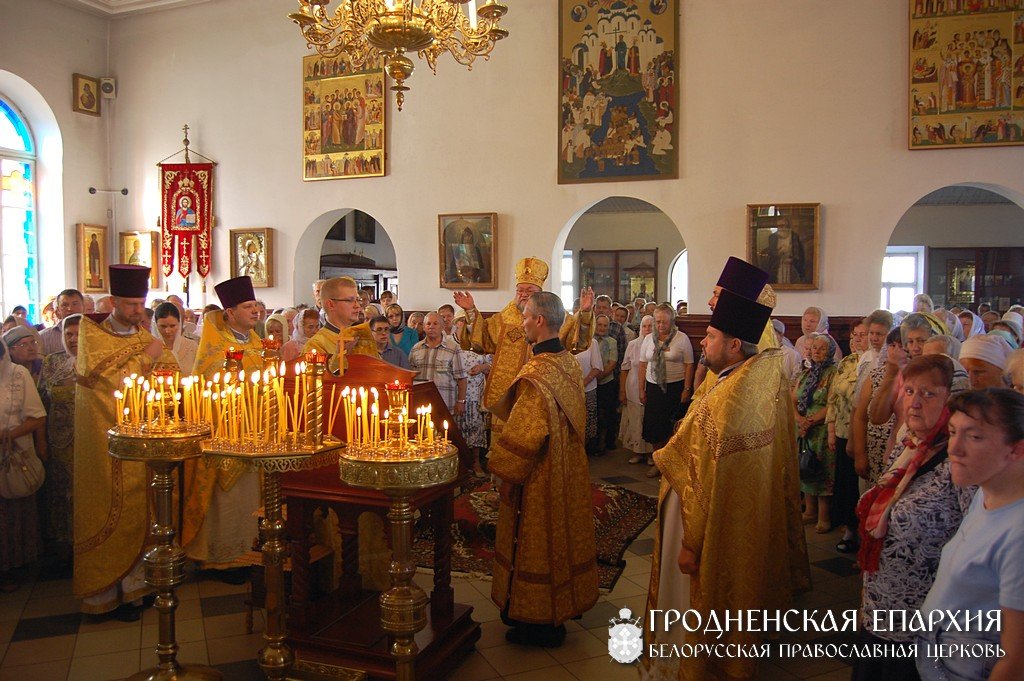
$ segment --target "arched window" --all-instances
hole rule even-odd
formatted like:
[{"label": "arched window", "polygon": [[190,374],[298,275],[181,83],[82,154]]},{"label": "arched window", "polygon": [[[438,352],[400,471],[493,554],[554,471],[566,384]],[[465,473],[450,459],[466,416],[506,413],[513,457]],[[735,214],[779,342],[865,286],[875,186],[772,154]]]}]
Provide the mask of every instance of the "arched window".
[{"label": "arched window", "polygon": [[7,99],[0,95],[0,189],[0,256],[2,260],[0,271],[0,309],[6,317],[16,305],[24,305],[28,310],[28,319],[39,321],[39,287],[38,242],[35,209],[35,146],[31,132],[24,117]]},{"label": "arched window", "polygon": [[683,250],[676,258],[670,267],[671,272],[670,277],[670,285],[671,295],[670,300],[673,306],[677,305],[679,301],[685,301],[690,302],[688,296],[688,250]]}]

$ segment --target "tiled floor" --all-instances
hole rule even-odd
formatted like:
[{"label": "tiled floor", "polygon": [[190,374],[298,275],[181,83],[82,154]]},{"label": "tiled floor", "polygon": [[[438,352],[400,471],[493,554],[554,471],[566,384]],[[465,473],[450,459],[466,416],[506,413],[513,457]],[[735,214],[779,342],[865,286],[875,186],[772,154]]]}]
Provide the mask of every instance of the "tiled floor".
[{"label": "tiled floor", "polygon": [[[16,593],[0,595],[0,681],[77,681],[117,679],[156,665],[157,613],[150,608],[139,622],[128,624],[115,621],[94,623],[78,614],[78,603],[71,597],[71,582],[67,577],[35,572]],[[612,592],[602,596],[597,606],[580,620],[568,623],[569,635],[563,647],[551,650],[527,649],[506,643],[496,607],[489,600],[489,581],[454,579],[456,600],[474,606],[474,618],[482,624],[482,636],[475,650],[448,677],[450,681],[484,681],[490,679],[513,679],[517,681],[609,681],[638,678],[634,667],[612,663],[607,653],[607,624],[622,606],[641,613],[647,589],[654,529],[652,525],[634,541],[626,555],[626,569]],[[263,679],[254,656],[262,644],[263,619],[257,612],[254,633],[245,634],[244,586],[231,586],[207,579],[184,584],[176,591],[181,603],[177,611],[178,660],[211,665],[222,671],[227,681]],[[850,560],[833,550],[839,532],[818,536],[811,527],[807,535],[815,589],[797,602],[797,608],[856,608],[859,597],[859,577]],[[841,660],[778,659],[763,663],[762,680],[814,679],[821,681],[847,681],[850,668]],[[625,464],[628,454],[620,452],[591,460],[591,479],[610,482],[652,496],[657,494],[658,481],[644,477],[646,466]],[[416,581],[429,590],[431,575],[419,574]]]}]

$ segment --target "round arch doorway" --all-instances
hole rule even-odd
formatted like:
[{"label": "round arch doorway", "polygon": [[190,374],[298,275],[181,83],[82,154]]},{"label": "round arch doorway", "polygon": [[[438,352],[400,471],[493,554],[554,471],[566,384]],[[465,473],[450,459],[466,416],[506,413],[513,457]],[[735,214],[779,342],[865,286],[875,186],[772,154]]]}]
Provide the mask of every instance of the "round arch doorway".
[{"label": "round arch doorway", "polygon": [[398,294],[398,275],[395,248],[386,230],[372,215],[354,208],[341,208],[324,213],[312,221],[300,238],[296,249],[293,273],[293,297],[295,303],[313,304],[313,286],[317,279],[339,276],[351,276],[359,286],[372,288],[372,299],[376,301],[385,289]]},{"label": "round arch doorway", "polygon": [[913,311],[913,295],[926,292],[937,307],[959,307],[976,311],[980,304],[987,303],[995,309],[1004,310],[1024,299],[1024,233],[1024,208],[1008,189],[990,185],[957,184],[940,188],[919,199],[902,216],[892,232],[883,261],[880,306],[895,311]]},{"label": "round arch doorway", "polygon": [[671,267],[687,247],[674,221],[658,207],[644,200],[622,196],[612,196],[597,202],[576,214],[567,224],[557,238],[554,262],[558,263],[556,279],[551,283],[567,307],[571,306],[582,287],[592,286],[597,294],[609,295],[614,302],[628,303],[638,296],[648,300],[668,301],[671,294]]}]

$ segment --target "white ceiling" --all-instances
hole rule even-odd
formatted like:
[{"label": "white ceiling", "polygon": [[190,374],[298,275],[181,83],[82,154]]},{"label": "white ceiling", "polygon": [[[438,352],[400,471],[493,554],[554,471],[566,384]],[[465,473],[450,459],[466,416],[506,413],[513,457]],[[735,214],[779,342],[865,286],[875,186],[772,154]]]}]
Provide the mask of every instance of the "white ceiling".
[{"label": "white ceiling", "polygon": [[210,0],[57,0],[63,3],[96,14],[104,16],[123,16],[136,13],[149,12],[205,2]]}]

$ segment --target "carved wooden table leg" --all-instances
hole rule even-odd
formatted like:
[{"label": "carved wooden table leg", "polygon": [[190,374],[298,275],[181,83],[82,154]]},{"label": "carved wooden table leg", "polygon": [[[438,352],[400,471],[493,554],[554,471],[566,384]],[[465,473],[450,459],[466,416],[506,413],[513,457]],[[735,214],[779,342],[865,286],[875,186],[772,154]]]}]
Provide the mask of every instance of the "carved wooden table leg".
[{"label": "carved wooden table leg", "polygon": [[444,494],[432,504],[432,518],[435,541],[434,548],[434,570],[433,589],[430,597],[432,618],[436,620],[444,619],[452,616],[454,609],[454,591],[451,585],[451,530],[453,506],[452,501],[453,493]]},{"label": "carved wooden table leg", "polygon": [[310,553],[312,521],[310,516],[312,509],[305,501],[297,498],[288,498],[289,511],[287,521],[287,529],[290,540],[290,550],[292,571],[291,576],[292,581],[291,596],[288,606],[288,621],[293,628],[304,630],[308,628],[308,609],[311,591]]}]

